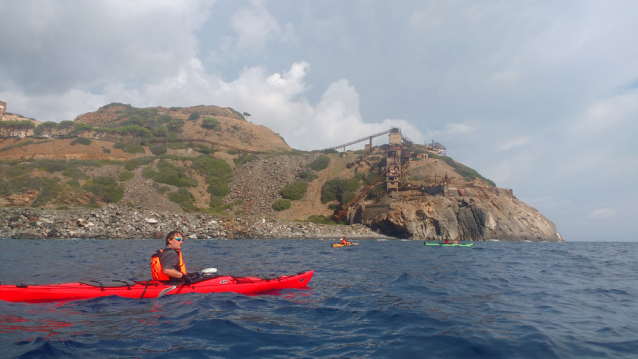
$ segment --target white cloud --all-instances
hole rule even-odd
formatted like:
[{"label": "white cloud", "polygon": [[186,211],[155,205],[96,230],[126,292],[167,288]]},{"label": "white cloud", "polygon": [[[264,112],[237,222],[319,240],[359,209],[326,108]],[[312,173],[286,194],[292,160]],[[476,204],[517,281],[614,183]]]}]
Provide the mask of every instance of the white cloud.
[{"label": "white cloud", "polygon": [[452,135],[450,136],[467,134],[475,131],[475,128],[472,126],[467,124],[455,123],[450,123],[452,124],[447,124],[445,127],[445,131],[447,135]]},{"label": "white cloud", "polygon": [[515,147],[523,146],[529,143],[531,138],[527,137],[521,137],[523,138],[518,138],[512,139],[508,141],[503,142],[498,145],[497,148],[500,151],[506,151],[511,149]]},{"label": "white cloud", "polygon": [[588,218],[595,219],[606,219],[614,217],[616,213],[616,211],[610,208],[603,208],[594,211],[588,215]]},{"label": "white cloud", "polygon": [[600,136],[602,131],[606,131],[630,124],[635,124],[638,117],[638,88],[633,90],[602,99],[589,104],[585,110],[574,118],[571,122],[569,130],[572,135],[579,136]]},{"label": "white cloud", "polygon": [[243,8],[232,17],[232,24],[233,28],[237,33],[237,39],[230,39],[234,48],[233,50],[237,52],[257,53],[263,51],[269,41],[275,41],[285,43],[295,43],[296,39],[292,24],[288,23],[282,28],[278,21],[268,12],[264,5],[264,2],[259,0],[253,0],[251,8]]},{"label": "white cloud", "polygon": [[[313,106],[302,96],[308,88],[304,81],[310,66],[307,62],[293,63],[289,70],[279,73],[268,73],[264,67],[248,67],[234,80],[226,82],[217,75],[208,74],[198,59],[194,58],[186,62],[174,75],[154,83],[148,83],[142,87],[128,87],[122,84],[115,84],[105,87],[101,96],[82,91],[72,90],[61,95],[29,96],[15,92],[0,93],[12,108],[31,109],[45,109],[31,115],[42,121],[58,121],[72,119],[79,114],[95,110],[99,107],[111,102],[129,103],[139,107],[162,106],[192,106],[202,104],[232,107],[239,111],[251,113],[251,121],[265,126],[282,135],[292,147],[305,150],[321,149],[345,143],[389,129],[393,126],[401,128],[412,140],[421,142],[423,138],[419,130],[413,125],[402,119],[387,119],[377,123],[366,123],[361,116],[359,94],[345,79],[333,82],[324,92],[319,103]],[[375,144],[387,142],[387,138],[377,138]],[[349,149],[364,147],[362,143]]]},{"label": "white cloud", "polygon": [[95,88],[118,82],[158,81],[167,73],[172,73],[178,65],[197,55],[198,40],[192,32],[204,23],[211,4],[203,1],[164,1],[132,0],[125,3],[112,1],[70,2],[49,0],[42,2],[5,2],[0,17],[0,34],[12,34],[0,41],[0,86],[12,86],[30,94],[62,93],[72,89],[93,87],[92,92],[96,92]]}]

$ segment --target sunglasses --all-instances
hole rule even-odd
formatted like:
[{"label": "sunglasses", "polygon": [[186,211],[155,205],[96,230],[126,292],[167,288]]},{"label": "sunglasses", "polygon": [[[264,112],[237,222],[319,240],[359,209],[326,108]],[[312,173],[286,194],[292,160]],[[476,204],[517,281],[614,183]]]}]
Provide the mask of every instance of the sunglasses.
[{"label": "sunglasses", "polygon": [[182,238],[178,237],[172,239],[180,242],[182,241]]}]

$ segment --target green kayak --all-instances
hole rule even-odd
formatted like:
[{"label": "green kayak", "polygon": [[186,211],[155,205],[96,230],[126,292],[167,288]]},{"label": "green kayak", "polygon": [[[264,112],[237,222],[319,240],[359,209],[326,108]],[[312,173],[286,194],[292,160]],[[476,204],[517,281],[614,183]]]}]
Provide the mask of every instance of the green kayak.
[{"label": "green kayak", "polygon": [[473,245],[473,243],[465,244],[443,243],[424,243],[425,245],[438,246],[458,246],[469,247]]}]

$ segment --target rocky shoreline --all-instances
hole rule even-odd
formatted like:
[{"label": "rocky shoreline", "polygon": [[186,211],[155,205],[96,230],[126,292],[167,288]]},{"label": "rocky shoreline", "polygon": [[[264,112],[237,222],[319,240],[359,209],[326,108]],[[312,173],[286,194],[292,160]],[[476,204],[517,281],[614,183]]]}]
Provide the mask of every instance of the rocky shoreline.
[{"label": "rocky shoreline", "polygon": [[285,221],[270,217],[252,216],[233,217],[229,216],[216,216],[198,213],[182,213],[140,210],[114,205],[110,205],[97,209],[48,210],[29,208],[0,208],[0,238],[27,239],[160,239],[173,230],[181,230],[188,239],[256,239],[279,238],[297,239],[322,238],[340,238],[345,235],[351,238],[384,238],[388,236],[374,232],[362,224],[348,225],[326,225],[303,222]]}]

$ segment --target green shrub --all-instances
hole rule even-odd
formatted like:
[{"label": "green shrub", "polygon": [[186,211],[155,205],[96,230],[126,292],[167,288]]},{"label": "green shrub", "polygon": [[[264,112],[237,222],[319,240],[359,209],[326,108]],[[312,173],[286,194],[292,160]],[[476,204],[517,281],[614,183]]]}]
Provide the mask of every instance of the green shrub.
[{"label": "green shrub", "polygon": [[75,144],[79,144],[87,146],[91,144],[92,141],[90,139],[82,137],[77,137],[69,143],[69,145],[74,146]]},{"label": "green shrub", "polygon": [[209,185],[207,189],[207,190],[212,196],[219,197],[223,197],[230,193],[230,190],[227,183],[224,179],[214,178],[210,178],[208,179]]},{"label": "green shrub", "polygon": [[69,207],[67,206],[59,206],[54,209],[56,210],[69,210]]},{"label": "green shrub", "polygon": [[162,144],[158,144],[154,145],[149,147],[149,148],[152,153],[157,156],[159,156],[165,154],[167,151],[166,145]]},{"label": "green shrub", "polygon": [[25,174],[29,172],[29,169],[24,165],[19,165],[3,164],[1,165],[0,166],[0,178],[4,177],[11,178],[17,177]]},{"label": "green shrub", "polygon": [[29,164],[29,167],[33,169],[43,169],[46,171],[51,173],[56,172],[60,172],[65,170],[69,168],[70,166],[69,162],[61,160],[39,160]]},{"label": "green shrub", "polygon": [[169,142],[168,144],[168,148],[173,149],[186,149],[187,147],[186,143],[182,142]]},{"label": "green shrub", "polygon": [[240,166],[244,164],[253,160],[254,158],[253,154],[249,154],[245,153],[243,154],[242,154],[237,158],[233,159],[233,163],[234,162],[236,166]]},{"label": "green shrub", "polygon": [[149,179],[153,179],[157,173],[151,166],[147,166],[142,169],[142,177],[145,178]]},{"label": "green shrub", "polygon": [[290,200],[284,199],[278,199],[272,204],[272,208],[277,211],[280,211],[288,209],[291,207],[291,203]]},{"label": "green shrub", "polygon": [[59,184],[60,178],[56,177],[51,178],[43,179],[43,184],[39,194],[30,206],[34,207],[38,207],[47,204],[53,200],[62,190],[62,185]]},{"label": "green shrub", "polygon": [[172,117],[170,115],[164,114],[159,116],[158,115],[157,121],[159,124],[163,124],[168,123],[172,120]]},{"label": "green shrub", "polygon": [[126,206],[130,208],[134,207],[134,206],[133,202],[129,201],[126,203]]},{"label": "green shrub", "polygon": [[359,187],[359,181],[355,178],[348,180],[338,178],[337,178],[324,182],[321,192],[321,199],[322,203],[325,203],[336,200],[343,204],[347,203],[356,197],[356,191]]},{"label": "green shrub", "polygon": [[163,194],[169,191],[170,191],[171,188],[168,186],[162,186],[157,189],[158,193]]},{"label": "green shrub", "polygon": [[329,157],[324,155],[320,155],[320,156],[309,164],[310,168],[316,171],[320,171],[327,168],[330,162],[330,158]]},{"label": "green shrub", "polygon": [[309,217],[308,216],[307,222],[318,224],[332,225],[336,225],[341,224],[332,219],[331,217],[319,215],[313,215]]},{"label": "green shrub", "polygon": [[213,129],[221,123],[216,119],[211,117],[207,117],[202,120],[202,122],[201,127],[207,129]]},{"label": "green shrub", "polygon": [[120,181],[124,182],[129,180],[135,177],[135,174],[132,172],[124,171],[119,174]]},{"label": "green shrub", "polygon": [[305,170],[299,173],[299,177],[309,182],[313,181],[315,179],[319,177],[314,173],[314,171],[309,170]]},{"label": "green shrub", "polygon": [[87,181],[83,187],[88,191],[102,198],[104,202],[110,203],[114,203],[120,201],[124,193],[124,189],[123,186],[119,185],[116,180],[111,177],[96,177],[92,179]]},{"label": "green shrub", "polygon": [[140,158],[136,158],[126,161],[124,164],[125,169],[129,171],[132,171],[141,166],[150,164],[150,163],[154,161],[154,157],[138,157]]},{"label": "green shrub", "polygon": [[383,190],[385,181],[380,184],[378,184],[372,187],[366,194],[368,199],[372,199],[377,197],[379,193]]},{"label": "green shrub", "polygon": [[230,149],[231,150],[228,150],[225,152],[231,155],[234,155],[239,154],[239,151],[234,150]]},{"label": "green shrub", "polygon": [[178,187],[197,187],[198,184],[197,181],[189,177],[186,173],[186,168],[179,166],[175,166],[165,160],[160,160],[157,166],[159,170],[152,177],[155,182],[167,184],[172,185]]},{"label": "green shrub", "polygon": [[75,180],[84,179],[88,179],[89,177],[81,170],[78,167],[74,166],[69,166],[68,168],[63,171],[62,172],[62,176],[63,175],[70,178]]},{"label": "green shrub", "polygon": [[307,189],[308,185],[307,181],[298,181],[289,184],[280,190],[280,194],[283,198],[291,200],[298,200],[302,199]]},{"label": "green shrub", "polygon": [[120,149],[125,152],[131,154],[145,153],[143,146],[135,144],[114,143],[113,148]]},{"label": "green shrub", "polygon": [[102,148],[103,153],[111,153],[111,150],[107,148]]},{"label": "green shrub", "polygon": [[443,161],[450,166],[454,168],[454,170],[462,176],[465,181],[471,181],[477,178],[479,178],[486,182],[490,187],[496,187],[494,182],[480,175],[477,171],[462,164],[455,162],[451,157],[435,155],[436,154],[430,154],[430,157],[433,158],[439,159]]},{"label": "green shrub", "polygon": [[187,212],[193,211],[195,208],[193,204],[194,196],[185,188],[181,188],[177,191],[169,193],[169,200],[178,204]]},{"label": "green shrub", "polygon": [[340,153],[335,149],[331,149],[323,151],[323,152],[327,154],[336,153]]},{"label": "green shrub", "polygon": [[200,118],[200,114],[196,111],[195,111],[193,112],[189,115],[189,116],[188,120],[190,121],[194,121]]}]

